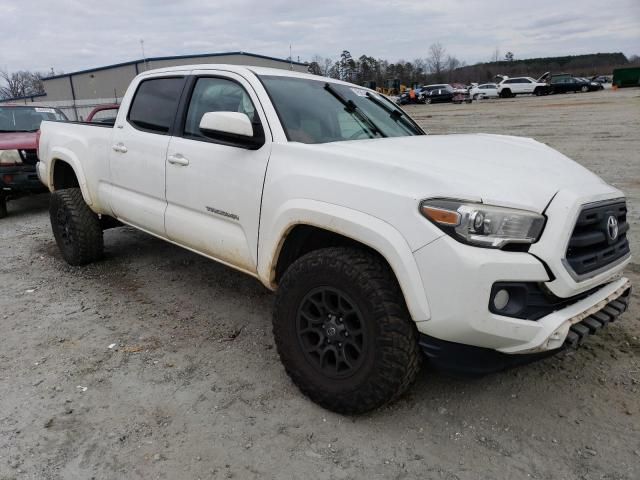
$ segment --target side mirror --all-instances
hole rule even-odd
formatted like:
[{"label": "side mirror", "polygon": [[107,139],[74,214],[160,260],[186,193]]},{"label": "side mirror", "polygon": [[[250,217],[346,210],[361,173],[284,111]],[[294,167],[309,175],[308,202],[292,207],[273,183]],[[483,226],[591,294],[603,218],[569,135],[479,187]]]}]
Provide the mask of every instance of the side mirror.
[{"label": "side mirror", "polygon": [[222,111],[218,112],[207,112],[202,117],[199,126],[200,130],[205,134],[213,135],[218,134],[222,134],[233,135],[241,137],[254,137],[254,131],[253,126],[249,118],[246,114],[238,112],[229,112]]}]

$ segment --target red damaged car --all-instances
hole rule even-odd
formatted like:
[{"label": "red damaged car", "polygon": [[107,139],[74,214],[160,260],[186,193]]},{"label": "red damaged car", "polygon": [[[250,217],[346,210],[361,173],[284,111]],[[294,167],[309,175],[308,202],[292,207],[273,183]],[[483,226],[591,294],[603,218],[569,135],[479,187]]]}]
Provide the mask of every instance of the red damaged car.
[{"label": "red damaged car", "polygon": [[39,180],[36,171],[36,164],[38,160],[36,151],[37,145],[37,133],[43,120],[56,121],[66,121],[67,117],[59,109],[47,107],[19,105],[10,105],[0,104],[0,218],[7,216],[7,201],[29,194],[44,192],[48,191]]}]

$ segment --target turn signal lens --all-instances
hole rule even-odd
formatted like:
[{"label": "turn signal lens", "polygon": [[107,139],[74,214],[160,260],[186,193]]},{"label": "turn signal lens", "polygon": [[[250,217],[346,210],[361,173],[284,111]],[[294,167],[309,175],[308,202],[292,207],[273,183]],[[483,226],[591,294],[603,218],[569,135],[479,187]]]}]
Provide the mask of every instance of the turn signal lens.
[{"label": "turn signal lens", "polygon": [[461,216],[457,211],[452,211],[444,209],[433,207],[424,204],[421,208],[423,214],[428,218],[437,223],[450,226],[456,226],[459,224]]}]

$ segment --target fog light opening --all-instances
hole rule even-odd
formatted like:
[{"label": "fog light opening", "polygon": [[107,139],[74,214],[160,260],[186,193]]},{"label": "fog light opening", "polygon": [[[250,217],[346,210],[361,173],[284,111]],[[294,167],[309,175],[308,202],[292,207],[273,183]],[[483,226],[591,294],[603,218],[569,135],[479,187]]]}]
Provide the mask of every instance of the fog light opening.
[{"label": "fog light opening", "polygon": [[510,298],[509,292],[505,289],[501,289],[494,295],[493,302],[494,307],[498,310],[502,310],[508,305]]}]

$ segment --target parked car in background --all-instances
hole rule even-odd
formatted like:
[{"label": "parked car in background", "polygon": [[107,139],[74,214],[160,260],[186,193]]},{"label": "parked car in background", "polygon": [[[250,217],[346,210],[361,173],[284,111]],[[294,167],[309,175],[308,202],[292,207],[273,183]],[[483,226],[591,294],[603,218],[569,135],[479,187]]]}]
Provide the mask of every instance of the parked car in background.
[{"label": "parked car in background", "polygon": [[573,93],[580,92],[587,92],[591,90],[590,82],[577,77],[567,76],[561,76],[557,77],[552,77],[549,86],[549,93],[552,94],[566,93],[573,92]]},{"label": "parked car in background", "polygon": [[453,87],[448,84],[443,84],[441,85],[432,85],[425,87],[424,93],[423,95],[425,103],[430,104],[435,103],[439,103],[452,102],[455,93]]},{"label": "parked car in background", "polygon": [[548,86],[546,83],[538,81],[530,77],[513,77],[515,78],[504,77],[502,81],[498,84],[497,89],[498,95],[502,98],[509,98],[514,97],[517,95],[526,94],[543,95],[548,93]]},{"label": "parked car in background", "polygon": [[497,88],[497,84],[493,83],[488,83],[474,86],[469,90],[469,94],[472,99],[476,100],[480,98],[497,98],[499,97]]},{"label": "parked car in background", "polygon": [[416,90],[417,91],[421,97],[426,98],[430,91],[434,90],[443,89],[449,88],[452,89],[451,85],[447,84],[433,84],[431,85],[425,85]]},{"label": "parked car in background", "polygon": [[581,81],[587,84],[589,88],[589,91],[596,91],[603,90],[604,86],[600,82],[594,81],[584,77],[575,77],[577,78]]},{"label": "parked car in background", "polygon": [[59,109],[39,106],[7,105],[0,105],[0,218],[7,216],[7,201],[29,194],[46,192],[47,190],[39,181],[36,170],[37,156],[37,132],[43,120],[58,121],[64,121],[68,119]]},{"label": "parked car in background", "polygon": [[605,75],[601,75],[599,76],[595,76],[591,78],[591,81],[594,81],[599,83],[602,84],[610,83],[611,81],[610,77]]}]

